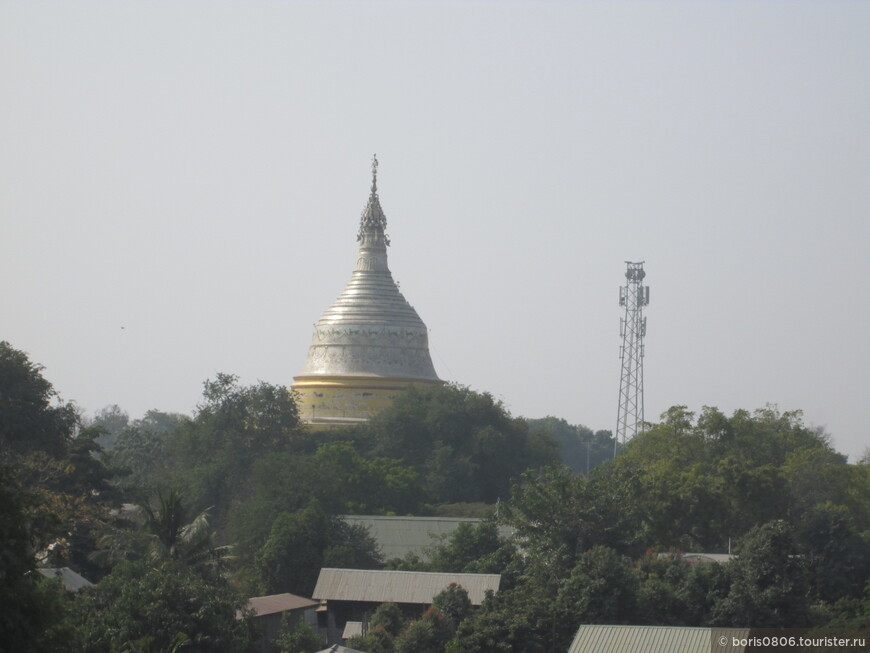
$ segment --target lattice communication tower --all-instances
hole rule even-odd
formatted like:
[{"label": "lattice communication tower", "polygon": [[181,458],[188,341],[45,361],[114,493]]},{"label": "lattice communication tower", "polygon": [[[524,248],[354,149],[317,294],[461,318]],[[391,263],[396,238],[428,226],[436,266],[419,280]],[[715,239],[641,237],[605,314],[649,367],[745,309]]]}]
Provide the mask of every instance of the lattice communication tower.
[{"label": "lattice communication tower", "polygon": [[624,316],[620,321],[620,334],[623,340],[620,350],[621,372],[618,415],[615,437],[615,450],[619,443],[623,445],[643,428],[644,416],[643,379],[644,337],[646,333],[646,319],[643,314],[643,309],[649,304],[649,287],[641,284],[646,275],[643,269],[643,262],[626,262],[626,284],[620,288],[619,304],[625,308]]}]

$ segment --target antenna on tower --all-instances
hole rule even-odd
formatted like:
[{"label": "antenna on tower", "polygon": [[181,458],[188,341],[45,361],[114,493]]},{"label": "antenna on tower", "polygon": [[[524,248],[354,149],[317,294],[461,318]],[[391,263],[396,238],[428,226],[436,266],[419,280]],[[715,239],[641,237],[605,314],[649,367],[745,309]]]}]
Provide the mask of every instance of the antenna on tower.
[{"label": "antenna on tower", "polygon": [[642,285],[645,274],[642,262],[626,262],[626,284],[620,288],[619,305],[625,308],[624,316],[620,319],[620,334],[623,343],[620,348],[621,372],[618,415],[614,443],[614,456],[619,445],[625,443],[643,429],[644,415],[643,380],[644,337],[646,333],[646,319],[643,315],[643,308],[649,304],[649,287]]}]

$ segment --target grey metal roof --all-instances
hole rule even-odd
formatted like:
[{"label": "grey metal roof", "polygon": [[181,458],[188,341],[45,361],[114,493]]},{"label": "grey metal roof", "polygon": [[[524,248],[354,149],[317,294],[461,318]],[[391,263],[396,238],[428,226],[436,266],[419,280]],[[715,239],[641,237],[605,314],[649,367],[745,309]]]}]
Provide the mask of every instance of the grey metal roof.
[{"label": "grey metal roof", "polygon": [[686,552],[681,555],[681,557],[684,561],[694,563],[726,563],[736,558],[736,555],[732,554],[713,553],[693,552]]},{"label": "grey metal roof", "polygon": [[316,653],[364,653],[364,652],[342,646],[336,644],[327,649],[320,650]]},{"label": "grey metal roof", "polygon": [[[744,639],[749,636],[749,629],[725,629],[680,627],[612,625],[582,625],[579,629],[567,653],[636,653],[640,651],[654,651],[660,653],[742,653],[745,649],[741,646],[732,646],[733,638]],[[719,637],[724,638],[725,646],[721,645]]]},{"label": "grey metal roof", "polygon": [[[414,553],[424,560],[429,560],[427,549],[439,543],[439,538],[448,536],[463,523],[477,524],[483,521],[478,518],[395,516],[373,516],[343,515],[345,522],[352,525],[361,525],[367,528],[387,560],[402,557],[409,553]],[[508,537],[514,533],[510,526],[498,526],[499,536]]]},{"label": "grey metal roof", "polygon": [[348,621],[345,625],[341,638],[343,641],[355,636],[361,636],[363,633],[363,622],[359,621]]},{"label": "grey metal roof", "polygon": [[367,570],[322,568],[312,596],[316,600],[352,601],[382,603],[387,602],[422,604],[430,604],[435,596],[453,583],[460,585],[467,591],[472,604],[480,605],[487,590],[498,591],[501,576],[497,574],[464,574],[379,570]]},{"label": "grey metal roof", "polygon": [[262,616],[282,612],[303,609],[312,607],[316,607],[319,603],[308,598],[288,593],[272,595],[258,597],[253,597],[248,600],[248,607],[252,609],[256,616]]},{"label": "grey metal roof", "polygon": [[40,574],[48,578],[59,578],[64,587],[68,590],[75,592],[85,587],[94,585],[84,577],[67,567],[61,568],[41,568],[37,570]]}]

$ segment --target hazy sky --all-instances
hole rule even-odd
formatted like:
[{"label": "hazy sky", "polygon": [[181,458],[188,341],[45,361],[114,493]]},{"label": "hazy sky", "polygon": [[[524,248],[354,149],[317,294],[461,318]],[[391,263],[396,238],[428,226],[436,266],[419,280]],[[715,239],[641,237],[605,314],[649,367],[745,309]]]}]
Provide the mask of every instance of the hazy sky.
[{"label": "hazy sky", "polygon": [[0,0],[0,338],[29,353],[61,395],[91,413],[115,402],[136,418],[149,408],[190,413],[201,397],[202,382],[220,371],[287,386],[301,370],[316,319],[341,292],[355,264],[357,224],[368,195],[372,153],[380,159],[379,190],[391,237],[390,266],[403,292],[427,324],[435,367],[442,378],[493,393],[515,416],[556,416],[597,429],[615,428],[619,379],[619,289],[627,260],[644,261],[651,292],[645,360],[646,416],[652,420],[673,404],[752,410],[770,404],[804,411],[806,423],[827,427],[838,449],[856,459],[867,445],[870,301],[866,277],[870,244],[870,2],[11,2]]}]

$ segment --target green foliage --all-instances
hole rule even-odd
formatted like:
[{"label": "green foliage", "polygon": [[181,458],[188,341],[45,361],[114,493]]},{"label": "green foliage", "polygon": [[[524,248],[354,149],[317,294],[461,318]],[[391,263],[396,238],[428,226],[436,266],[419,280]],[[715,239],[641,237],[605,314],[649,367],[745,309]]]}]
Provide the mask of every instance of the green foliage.
[{"label": "green foliage", "polygon": [[74,618],[75,610],[75,598],[73,593],[67,590],[57,578],[44,578],[40,576],[36,584],[36,594],[31,609],[35,614],[29,615],[32,620],[35,616],[42,622],[36,638],[29,648],[10,648],[10,651],[28,650],[40,653],[68,653],[78,650],[81,639],[79,625]]},{"label": "green foliage", "polygon": [[[312,455],[293,452],[281,452],[256,460],[251,467],[248,496],[238,498],[230,504],[227,521],[230,540],[237,543],[239,554],[250,560],[269,537],[273,521],[282,513],[294,513],[306,507],[311,500],[334,496],[329,486],[329,479],[323,476],[314,464]],[[338,506],[326,504],[325,508],[331,512],[338,512]]]},{"label": "green foliage", "polygon": [[[504,521],[515,528],[524,555],[522,571],[484,609],[461,624],[450,651],[537,650],[542,646],[564,647],[578,622],[647,623],[660,625],[797,626],[823,625],[832,615],[838,623],[862,623],[861,585],[867,577],[870,494],[866,466],[849,464],[831,448],[825,433],[804,427],[798,413],[781,413],[770,407],[751,414],[742,410],[729,417],[707,407],[698,418],[679,405],[664,413],[662,421],[634,439],[614,461],[600,466],[587,479],[557,468],[526,472],[499,513]],[[676,550],[721,551],[744,534],[738,559],[729,564],[686,564],[678,555],[639,554],[640,547],[671,547]],[[554,605],[559,616],[550,622],[525,600],[536,595],[543,604]],[[510,576],[513,563],[502,568]]]},{"label": "green foliage", "polygon": [[555,646],[556,622],[552,606],[554,593],[552,585],[532,576],[522,587],[487,596],[484,600],[481,608],[460,623],[454,636],[445,649],[451,653],[477,653],[504,652],[540,653],[557,650]]},{"label": "green foliage", "polygon": [[[203,403],[194,419],[182,421],[160,446],[159,455],[171,466],[153,474],[166,485],[182,485],[195,504],[213,506],[211,512],[220,540],[237,542],[241,560],[250,563],[267,541],[277,515],[298,513],[315,498],[327,513],[398,514],[420,513],[424,501],[438,503],[450,500],[491,502],[508,494],[510,480],[528,467],[555,460],[555,448],[548,435],[530,435],[523,420],[514,420],[492,397],[453,387],[409,390],[388,410],[364,427],[331,434],[307,435],[299,423],[293,396],[283,388],[262,384],[249,388],[239,387],[233,376],[221,375],[206,384]],[[130,438],[119,435],[116,459],[125,451],[125,440],[134,440],[130,428]],[[341,561],[340,546],[331,552]]]},{"label": "green foliage", "polygon": [[60,403],[50,383],[42,377],[40,366],[31,363],[27,355],[2,342],[0,346],[0,450],[4,461],[14,464],[20,484],[29,499],[25,506],[27,529],[33,549],[48,554],[46,562],[55,566],[66,565],[88,569],[87,555],[93,549],[92,532],[95,525],[116,502],[117,497],[109,483],[110,473],[97,458],[101,450],[96,440],[103,432],[97,428],[80,428],[79,420],[73,404]]},{"label": "green foliage", "polygon": [[313,462],[320,474],[329,480],[330,496],[323,497],[324,503],[352,514],[411,514],[419,507],[422,497],[422,491],[417,473],[396,459],[384,458],[365,459],[350,442],[334,442],[320,446],[317,450]]},{"label": "green foliage", "polygon": [[369,620],[367,634],[354,637],[348,640],[347,647],[369,653],[392,653],[395,648],[395,639],[407,626],[406,620],[400,608],[394,603],[385,603],[378,606]]},{"label": "green foliage", "polygon": [[210,531],[207,518],[207,512],[200,513],[187,523],[189,515],[181,496],[176,490],[170,490],[166,493],[160,491],[149,501],[144,502],[141,507],[144,514],[144,530],[149,537],[151,558],[155,560],[183,560],[189,564],[193,563],[208,555],[208,551],[212,548]]},{"label": "green foliage", "polygon": [[609,546],[623,553],[637,552],[635,527],[636,519],[630,499],[636,491],[634,475],[595,476],[588,478],[573,475],[566,467],[529,471],[515,487],[510,501],[501,509],[504,521],[515,528],[522,545],[530,554],[530,564],[547,568],[549,575],[563,577],[573,568],[580,554],[597,545]]},{"label": "green foliage", "polygon": [[147,635],[131,642],[123,649],[123,653],[178,653],[184,649],[190,647],[192,644],[191,640],[183,633],[179,633],[167,644],[160,642],[158,638],[150,635]]},{"label": "green foliage", "polygon": [[194,649],[203,653],[245,651],[249,642],[249,623],[235,617],[245,604],[241,597],[225,582],[218,578],[205,579],[179,561],[169,561],[156,568],[140,562],[120,563],[99,585],[81,591],[76,602],[77,618],[81,626],[84,653],[123,653],[129,650],[131,643],[137,643],[139,650],[171,650],[182,641],[189,641]]},{"label": "green foliage", "polygon": [[[3,554],[0,559],[0,592],[7,592],[7,584],[22,578],[35,567],[32,552],[33,539],[27,524],[26,508],[35,499],[22,486],[20,478],[13,466],[0,461],[0,540],[3,544]],[[3,614],[0,610],[0,620]]]},{"label": "green foliage", "polygon": [[112,404],[96,412],[90,425],[101,429],[103,433],[97,440],[103,450],[109,450],[113,448],[117,435],[129,426],[129,414],[116,404]]},{"label": "green foliage", "polygon": [[556,628],[559,638],[557,647],[560,651],[566,649],[578,627],[582,623],[605,624],[628,624],[637,622],[638,610],[638,582],[627,560],[608,547],[596,546],[581,555],[571,573],[559,589],[555,600]]},{"label": "green foliage", "polygon": [[33,573],[35,566],[31,548],[31,536],[27,527],[26,506],[31,499],[24,490],[11,465],[0,463],[0,545],[2,553],[0,557],[0,642],[5,642],[8,648],[0,650],[22,651],[31,649],[44,625],[45,616],[38,608],[36,580]]},{"label": "green foliage", "polygon": [[368,569],[379,567],[382,561],[377,551],[377,546],[364,528],[349,525],[341,519],[327,514],[315,500],[303,510],[294,514],[282,513],[273,523],[270,536],[256,556],[256,564],[266,593],[289,592],[309,597],[314,588],[320,568],[325,567],[358,568]]},{"label": "green foliage", "polygon": [[807,510],[822,502],[831,501],[863,515],[868,503],[850,494],[849,471],[844,458],[832,451],[824,433],[805,428],[798,412],[781,413],[770,407],[754,412],[736,411],[730,419],[714,408],[705,408],[699,419],[679,405],[662,414],[663,421],[633,439],[624,451],[604,473],[611,476],[631,476],[637,480],[630,502],[642,517],[643,540],[651,546],[689,550],[721,551],[726,549],[728,540],[744,534],[753,526],[786,516],[795,524]]},{"label": "green foliage", "polygon": [[753,529],[742,539],[738,550],[739,556],[729,564],[730,588],[727,596],[714,607],[713,620],[718,626],[750,626],[763,628],[798,627],[807,625],[809,613],[807,575],[790,526],[782,520],[776,520]]},{"label": "green foliage", "polygon": [[373,613],[369,621],[369,629],[372,630],[382,628],[385,632],[394,637],[400,633],[404,628],[406,624],[405,618],[397,604],[393,603],[382,603]]},{"label": "green foliage", "polygon": [[[286,388],[261,383],[251,387],[239,387],[235,376],[219,374],[215,380],[206,382],[203,401],[194,419],[180,421],[167,438],[137,438],[144,444],[155,443],[170,468],[161,474],[172,485],[181,485],[196,505],[208,505],[220,539],[238,541],[240,556],[250,563],[269,537],[273,522],[282,513],[293,514],[305,508],[311,500],[317,500],[326,512],[335,514],[347,512],[386,513],[416,511],[422,496],[417,473],[397,460],[383,457],[372,458],[361,455],[350,442],[325,442],[315,449],[316,439],[309,438],[299,420],[294,396]],[[328,555],[336,564],[357,558],[357,552],[344,550],[341,543],[331,547]],[[124,451],[125,439],[122,432],[117,451]],[[129,441],[142,434],[131,432]],[[143,445],[137,451],[147,451]]]},{"label": "green foliage", "polygon": [[367,653],[392,653],[395,649],[395,637],[391,634],[382,626],[370,627],[368,632],[363,636],[355,636],[348,639],[345,645],[349,648]]},{"label": "green foliage", "polygon": [[566,466],[576,473],[587,473],[601,464],[614,458],[615,446],[611,431],[601,430],[595,432],[583,425],[572,426],[564,419],[550,416],[538,419],[525,419],[532,433],[539,432],[547,434],[553,438],[559,447],[559,458],[562,464]]},{"label": "green foliage", "polygon": [[803,555],[812,585],[812,594],[815,598],[832,603],[844,597],[860,597],[864,588],[864,579],[870,578],[870,534],[858,532],[854,515],[844,506],[826,502],[815,506],[804,513],[795,530],[795,538]]},{"label": "green foliage", "polygon": [[846,597],[838,600],[832,607],[832,613],[831,620],[827,623],[827,627],[836,628],[870,629],[870,580],[867,580],[862,598]]},{"label": "green foliage", "polygon": [[712,615],[715,607],[722,600],[729,590],[730,584],[730,577],[727,565],[715,563],[690,564],[686,576],[679,581],[676,588],[677,597],[682,607],[682,612],[679,617],[671,616],[666,619],[660,615],[651,614],[646,618],[647,623],[656,624],[676,624],[683,623],[687,625],[702,626],[714,625]]},{"label": "green foliage", "polygon": [[334,514],[354,513],[373,514],[416,512],[422,494],[416,472],[394,459],[363,457],[350,442],[330,442],[319,446],[314,454],[287,452],[259,460],[252,467],[250,481],[250,496],[247,500],[234,502],[229,511],[229,522],[232,538],[240,543],[240,553],[250,555],[262,546],[268,536],[272,521],[282,513],[293,513],[302,509],[315,498],[325,511]]},{"label": "green foliage", "polygon": [[271,643],[272,650],[282,653],[315,653],[323,648],[324,642],[320,635],[303,621],[299,621],[291,625],[285,616],[282,622],[282,629],[278,636]]},{"label": "green foliage", "polygon": [[674,407],[662,416],[664,421],[636,437],[629,443],[624,453],[616,459],[611,476],[630,476],[637,479],[631,502],[640,506],[642,538],[651,546],[667,548],[672,547],[694,550],[708,550],[714,538],[707,530],[715,529],[724,510],[714,477],[706,473],[702,465],[705,448],[704,435],[692,426],[693,415],[681,407]]},{"label": "green foliage", "polygon": [[501,403],[495,401],[488,393],[477,393],[460,386],[447,385],[421,388],[413,387],[399,395],[392,406],[373,418],[365,427],[374,455],[401,460],[415,469],[424,481],[425,489],[432,503],[482,501],[490,503],[508,495],[511,481],[527,468],[551,464],[557,460],[557,446],[550,436],[540,433],[531,433],[525,421],[512,418]]},{"label": "green foliage", "polygon": [[445,646],[452,636],[450,625],[443,615],[435,608],[429,608],[420,619],[411,623],[395,640],[395,653],[442,653]]},{"label": "green foliage", "polygon": [[0,452],[5,456],[40,451],[58,459],[64,456],[73,437],[78,419],[73,404],[58,402],[56,394],[50,383],[41,375],[42,367],[31,362],[25,353],[15,349],[5,340],[0,345]]},{"label": "green foliage", "polygon": [[466,591],[453,583],[434,598],[433,607],[429,608],[419,620],[407,623],[399,607],[392,603],[384,603],[376,609],[368,623],[368,631],[365,635],[352,638],[347,642],[347,646],[370,653],[401,653],[422,652],[441,653],[455,631],[456,626],[462,619],[471,614],[472,607]]},{"label": "green foliage", "polygon": [[231,547],[215,545],[215,533],[209,521],[207,510],[194,515],[185,504],[181,495],[176,489],[160,490],[137,506],[130,516],[134,522],[134,529],[126,528],[125,522],[120,525],[104,523],[98,543],[100,548],[91,555],[94,560],[110,565],[122,560],[143,560],[158,564],[171,560],[180,561],[190,568],[209,573],[220,573],[229,557]]},{"label": "green foliage", "polygon": [[450,628],[451,632],[454,632],[459,623],[470,615],[472,611],[472,605],[467,592],[462,586],[452,582],[448,587],[443,590],[433,598],[433,607],[437,609],[443,616]]},{"label": "green foliage", "polygon": [[164,485],[171,482],[168,473],[170,466],[168,443],[170,434],[191,419],[182,415],[150,410],[141,419],[135,420],[117,432],[112,440],[112,448],[104,454],[103,458],[106,465],[122,478],[120,482],[121,487],[134,492],[140,489]]},{"label": "green foliage", "polygon": [[721,587],[727,588],[724,566],[713,563],[688,564],[679,554],[661,554],[650,551],[635,562],[634,573],[637,580],[637,623],[656,625],[663,624],[698,627],[706,624],[707,617],[716,601],[721,599],[719,593]]},{"label": "green foliage", "polygon": [[496,521],[486,520],[478,524],[464,523],[459,525],[442,544],[433,548],[430,563],[426,566],[428,570],[444,572],[465,573],[500,573],[507,562],[506,557],[513,554],[513,545],[499,536]]},{"label": "green foliage", "polygon": [[169,439],[169,458],[173,464],[173,485],[183,486],[195,504],[213,506],[213,515],[219,525],[223,526],[231,502],[250,498],[252,470],[257,461],[292,450],[298,444],[304,432],[299,421],[295,398],[283,387],[262,383],[249,387],[240,387],[235,376],[219,373],[216,379],[205,383],[204,400],[193,420],[182,422]]}]

